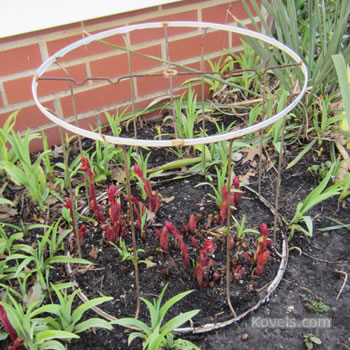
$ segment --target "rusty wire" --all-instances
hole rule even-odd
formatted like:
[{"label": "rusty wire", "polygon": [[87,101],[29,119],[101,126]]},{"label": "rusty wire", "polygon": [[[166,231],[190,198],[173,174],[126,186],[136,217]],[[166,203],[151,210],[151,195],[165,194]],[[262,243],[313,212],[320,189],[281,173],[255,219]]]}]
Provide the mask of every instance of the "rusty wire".
[{"label": "rusty wire", "polygon": [[243,73],[248,72],[255,72],[255,74],[259,76],[263,76],[267,71],[272,70],[286,68],[296,66],[300,66],[300,63],[290,63],[292,64],[287,64],[275,66],[265,67],[263,71],[259,71],[259,68],[253,69],[236,69],[230,73],[226,73],[211,71],[180,72],[174,69],[167,69],[161,72],[152,73],[134,74],[123,75],[115,79],[104,77],[89,77],[79,82],[70,76],[66,77],[37,77],[38,81],[50,80],[55,81],[69,81],[73,83],[77,86],[81,86],[90,81],[105,81],[111,84],[118,84],[123,80],[135,78],[140,78],[153,76],[154,77],[158,76],[166,78],[189,75],[220,75],[222,79],[227,79],[231,77],[235,77],[243,75]]}]

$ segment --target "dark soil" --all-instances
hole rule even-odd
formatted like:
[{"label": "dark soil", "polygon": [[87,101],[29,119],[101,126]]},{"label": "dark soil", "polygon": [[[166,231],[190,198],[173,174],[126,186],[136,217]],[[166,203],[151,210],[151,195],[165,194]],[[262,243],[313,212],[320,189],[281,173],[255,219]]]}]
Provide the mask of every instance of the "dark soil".
[{"label": "dark soil", "polygon": [[[332,198],[311,209],[310,214],[314,219],[314,237],[296,233],[290,243],[291,250],[287,270],[280,285],[269,302],[241,321],[226,328],[207,333],[182,336],[194,342],[202,349],[252,349],[262,344],[269,349],[305,349],[304,336],[311,333],[317,336],[323,343],[313,348],[324,349],[348,349],[350,324],[349,287],[347,283],[339,296],[345,274],[336,271],[349,272],[350,235],[346,228],[319,232],[319,229],[335,225],[328,218],[333,218],[347,224],[350,200],[338,203],[336,198]],[[150,260],[158,266],[148,267],[144,264],[139,264],[141,295],[150,301],[158,296],[165,284],[169,283],[164,301],[183,291],[191,289],[196,290],[170,310],[169,317],[194,309],[202,310],[193,320],[195,326],[226,320],[232,317],[226,302],[224,273],[219,281],[212,281],[207,288],[200,288],[193,277],[193,265],[183,270],[181,252],[171,243],[169,253],[160,252],[155,229],[160,229],[165,220],[170,220],[181,230],[182,224],[186,223],[191,213],[200,214],[199,228],[195,236],[201,244],[208,233],[204,228],[209,214],[214,214],[217,210],[214,200],[208,196],[208,187],[194,187],[204,179],[198,175],[179,180],[155,183],[164,199],[175,198],[167,204],[163,203],[154,226],[149,225],[145,245],[138,239],[138,246],[145,250],[139,258]],[[133,317],[136,305],[133,267],[131,262],[121,263],[116,249],[106,246],[98,251],[96,270],[77,275],[77,281],[89,298],[101,294],[115,296],[115,301],[100,308],[116,317]],[[243,258],[244,251],[249,251],[253,255],[256,248],[256,234],[247,234],[244,239],[247,248],[237,245],[231,256],[246,266],[247,271],[239,281],[231,279],[231,301],[238,315],[247,310],[264,295],[264,287],[277,273],[279,258],[273,253],[263,277],[259,278],[252,275],[252,268],[245,264]],[[293,216],[298,202],[303,200],[317,184],[317,180],[307,170],[309,165],[323,161],[310,153],[292,168],[283,171],[280,198],[280,214],[290,220]],[[87,348],[140,349],[142,344],[136,342],[127,347],[128,330],[116,327],[114,332],[99,330],[84,335],[81,341],[70,343],[69,349]],[[247,218],[246,227],[258,229],[263,221],[271,228],[273,224],[273,217],[270,210],[252,193],[245,188],[240,208],[235,214],[240,222],[245,214]],[[261,320],[276,319],[291,323],[301,320],[323,318],[332,323],[329,328],[321,328],[284,326],[268,328]],[[262,194],[270,203],[274,203],[274,187],[276,179],[274,170],[264,172]],[[223,242],[219,236],[214,236],[217,246],[214,269],[224,271],[225,258]],[[83,250],[87,258],[92,259],[89,255],[92,246],[97,246],[102,238],[98,232],[94,236],[87,239]],[[198,252],[186,237],[192,261],[198,261]],[[234,171],[242,176],[247,172],[247,165],[236,164]],[[142,302],[140,318],[146,322],[150,319]],[[317,303],[328,306],[327,311],[317,312],[312,307]],[[295,155],[286,153],[285,164],[292,160]],[[249,185],[256,189],[256,182]]]},{"label": "dark soil", "polygon": [[[262,346],[267,349],[305,349],[304,336],[311,333],[318,337],[323,344],[313,347],[319,349],[349,349],[350,319],[350,288],[347,282],[342,290],[345,274],[349,273],[350,236],[347,228],[323,231],[319,229],[335,225],[329,218],[336,219],[345,224],[349,224],[349,197],[339,204],[335,196],[316,206],[309,213],[314,221],[314,236],[309,237],[297,232],[289,243],[290,251],[287,270],[279,286],[267,303],[238,323],[208,333],[183,335],[203,349],[254,349]],[[197,309],[202,310],[193,320],[195,326],[223,321],[232,317],[226,301],[225,290],[225,247],[221,225],[213,223],[207,227],[209,215],[216,215],[218,210],[214,200],[207,194],[212,192],[208,186],[195,186],[206,180],[201,175],[193,175],[175,180],[172,176],[153,179],[152,186],[158,189],[162,197],[162,205],[156,219],[147,225],[145,242],[138,237],[137,247],[145,250],[138,257],[153,263],[150,267],[143,263],[139,264],[141,296],[149,300],[156,298],[168,282],[164,301],[179,293],[191,289],[195,291],[170,309],[168,317],[173,317],[181,312]],[[106,295],[115,297],[113,302],[101,305],[101,309],[116,317],[133,317],[136,309],[135,284],[133,265],[130,261],[123,262],[115,249],[107,244],[102,231],[97,225],[91,224],[82,246],[83,256],[97,264],[91,269],[75,270],[75,277],[82,291],[90,298]],[[261,279],[254,275],[253,267],[245,263],[243,255],[247,251],[253,256],[257,246],[257,234],[247,233],[241,240],[237,240],[231,255],[233,268],[242,263],[246,270],[243,276],[238,280],[231,278],[231,302],[238,315],[246,311],[263,297],[269,283],[275,276],[279,267],[279,257],[273,251]],[[326,155],[320,158],[315,153],[309,153],[291,169],[283,170],[281,182],[279,212],[285,219],[292,220],[298,202],[303,200],[317,184],[317,179],[306,169],[313,164],[319,164],[327,159]],[[113,332],[98,329],[81,335],[81,339],[67,344],[67,349],[139,349],[143,346],[135,340],[129,348],[126,342],[130,331],[116,326]],[[155,229],[161,229],[166,220],[173,222],[180,232],[191,214],[197,215],[198,220],[197,231],[184,239],[189,248],[190,262],[185,270],[182,266],[182,255],[172,236],[169,242],[169,252],[160,251]],[[272,235],[273,217],[270,209],[248,188],[243,188],[244,193],[238,209],[233,213],[239,222],[246,216],[246,228],[258,229],[262,222],[267,224]],[[221,272],[221,278],[215,281],[210,278],[208,288],[199,287],[193,275],[194,265],[199,260],[199,249],[190,244],[192,235],[201,246],[208,237],[216,242],[217,248],[213,256],[214,264],[211,268],[209,276],[215,271]],[[273,207],[275,192],[276,174],[269,162],[265,160],[261,194]],[[247,162],[235,164],[235,173],[245,180],[250,172],[249,187],[257,190],[257,157]],[[294,327],[293,322],[313,318],[324,318],[331,321],[330,328]],[[152,150],[150,162],[154,167],[157,163],[175,159],[170,153],[164,150]],[[287,227],[279,226],[277,234],[277,247],[280,251],[282,233],[288,234]],[[68,279],[62,268],[52,271],[51,276],[61,280]],[[39,214],[31,207],[25,214],[22,210],[16,215],[27,218],[34,214],[37,222]],[[296,155],[296,151],[287,151],[283,164],[284,168]],[[149,323],[149,313],[141,302],[140,318]],[[283,325],[268,327],[266,322],[276,320],[282,322],[290,322],[289,327]],[[316,303],[329,306],[315,312]],[[126,238],[126,245],[131,247],[131,239],[129,234]],[[53,221],[60,215],[52,211]],[[96,317],[95,313],[91,311],[88,316]],[[105,191],[102,185],[98,191]],[[100,201],[103,207],[106,201]]]}]

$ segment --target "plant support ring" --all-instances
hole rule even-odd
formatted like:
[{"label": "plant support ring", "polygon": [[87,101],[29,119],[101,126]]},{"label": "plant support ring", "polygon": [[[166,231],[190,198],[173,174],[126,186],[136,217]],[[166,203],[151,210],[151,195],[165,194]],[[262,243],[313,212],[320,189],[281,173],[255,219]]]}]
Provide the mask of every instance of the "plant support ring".
[{"label": "plant support ring", "polygon": [[[156,147],[190,146],[213,143],[230,140],[236,138],[261,130],[283,118],[286,115],[299,103],[306,91],[308,80],[308,71],[306,65],[298,55],[290,48],[276,40],[263,34],[246,29],[227,25],[204,22],[182,21],[175,21],[173,22],[159,22],[136,24],[112,29],[91,35],[67,46],[46,60],[38,69],[32,81],[32,93],[35,103],[41,112],[53,122],[57,125],[75,134],[98,141],[102,141],[118,145]],[[221,134],[195,138],[162,140],[150,140],[120,137],[106,135],[83,129],[75,125],[72,125],[56,116],[52,113],[40,103],[37,93],[38,83],[39,78],[55,63],[57,58],[62,58],[68,53],[79,47],[90,44],[92,42],[101,40],[117,34],[123,34],[139,30],[153,28],[163,28],[164,26],[168,27],[185,27],[220,30],[243,35],[258,39],[277,48],[286,54],[291,58],[299,65],[304,77],[303,87],[291,103],[278,113],[269,118],[251,126]],[[168,75],[167,78],[173,77],[176,71],[172,69],[169,69],[162,73]]]}]

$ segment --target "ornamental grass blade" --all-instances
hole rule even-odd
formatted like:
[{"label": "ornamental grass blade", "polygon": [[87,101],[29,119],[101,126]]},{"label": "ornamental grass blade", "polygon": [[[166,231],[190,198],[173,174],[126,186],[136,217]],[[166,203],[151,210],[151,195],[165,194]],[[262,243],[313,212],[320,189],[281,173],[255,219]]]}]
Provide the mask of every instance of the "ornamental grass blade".
[{"label": "ornamental grass blade", "polygon": [[92,318],[75,325],[74,330],[77,334],[78,333],[88,330],[92,328],[101,328],[111,330],[113,329],[113,327],[110,323],[105,320],[97,318]]},{"label": "ornamental grass blade", "polygon": [[34,317],[42,313],[48,313],[53,314],[60,317],[61,315],[62,308],[60,305],[56,304],[46,304],[48,305],[44,305],[35,310],[31,313],[31,317]]},{"label": "ornamental grass blade", "polygon": [[189,290],[182,293],[176,295],[167,301],[161,308],[159,312],[159,324],[161,324],[165,315],[170,308],[175,304],[186,296],[194,291],[195,290]]},{"label": "ornamental grass blade", "polygon": [[141,297],[140,300],[144,302],[146,305],[150,313],[151,323],[151,329],[154,329],[157,325],[159,322],[159,305],[157,309],[157,303],[154,304],[154,305],[149,301],[146,299]]},{"label": "ornamental grass blade", "polygon": [[74,323],[78,322],[84,313],[91,308],[101,304],[105,302],[113,300],[113,297],[98,297],[100,298],[95,298],[86,302],[79,306],[75,309],[72,315],[72,322],[74,322]]},{"label": "ornamental grass blade", "polygon": [[319,140],[316,138],[314,138],[309,144],[305,146],[303,150],[297,155],[293,161],[289,163],[286,169],[288,169],[292,167],[307,153],[313,148],[313,145]]},{"label": "ornamental grass blade", "polygon": [[153,332],[149,342],[148,342],[145,344],[144,349],[147,344],[148,343],[148,350],[156,350],[161,349],[161,346],[167,332],[165,331],[163,331],[160,335],[159,332],[160,332],[159,325],[158,326],[155,331],[156,332]]},{"label": "ornamental grass blade", "polygon": [[130,345],[133,341],[134,340],[138,338],[145,339],[146,337],[144,333],[136,332],[134,332],[130,334],[128,338],[128,346],[130,346]]},{"label": "ornamental grass blade", "polygon": [[87,264],[94,265],[94,263],[93,263],[88,260],[81,258],[75,258],[67,256],[54,256],[45,260],[46,265],[47,264],[59,263],[82,264]]},{"label": "ornamental grass blade", "polygon": [[350,68],[349,64],[348,67],[345,62],[344,56],[342,54],[338,54],[332,56],[333,61],[335,66],[339,82],[340,89],[344,106],[345,112],[345,116],[347,120],[349,126],[350,128]]},{"label": "ornamental grass blade", "polygon": [[301,213],[304,214],[311,208],[315,205],[324,200],[339,193],[339,189],[336,189],[340,186],[333,187],[332,185],[326,192],[322,193],[326,187],[330,179],[334,169],[335,165],[334,163],[329,170],[325,177],[317,187],[306,197],[300,210]]},{"label": "ornamental grass blade", "polygon": [[49,340],[54,339],[72,339],[72,338],[76,339],[80,338],[79,336],[73,333],[68,332],[60,330],[45,330],[47,331],[42,331],[37,334],[36,339],[37,339],[36,344],[40,345]]},{"label": "ornamental grass blade", "polygon": [[51,350],[66,350],[66,348],[63,344],[58,341],[54,340],[50,340],[48,341],[47,341],[43,344],[40,346],[40,350],[46,350],[44,349]]},{"label": "ornamental grass blade", "polygon": [[10,305],[3,301],[0,301],[0,306],[1,304],[4,308],[6,312],[9,319],[11,319],[11,323],[12,327],[16,330],[18,335],[21,336],[25,334],[24,328],[23,325],[23,318],[24,314],[22,309],[19,309],[19,306],[12,296],[9,293],[9,296],[14,306]]},{"label": "ornamental grass blade", "polygon": [[152,330],[148,325],[141,321],[137,319],[133,318],[120,318],[122,319],[118,319],[111,322],[111,324],[115,325],[128,326],[133,326],[133,329],[137,328],[137,329],[141,330],[148,336],[151,334]]},{"label": "ornamental grass blade", "polygon": [[180,314],[177,316],[168,321],[163,327],[162,325],[161,331],[166,330],[167,332],[171,332],[180,326],[184,324],[191,319],[197,314],[200,312],[200,309],[196,309],[196,310],[189,311],[182,314]]}]

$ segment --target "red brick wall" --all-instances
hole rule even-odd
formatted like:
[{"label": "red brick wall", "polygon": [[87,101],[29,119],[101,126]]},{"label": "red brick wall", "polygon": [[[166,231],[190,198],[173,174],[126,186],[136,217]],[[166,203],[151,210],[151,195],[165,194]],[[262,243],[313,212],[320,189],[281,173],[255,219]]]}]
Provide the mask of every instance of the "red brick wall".
[{"label": "red brick wall", "polygon": [[[93,33],[116,27],[135,23],[178,20],[193,21],[204,21],[228,24],[234,23],[231,14],[248,24],[249,20],[241,0],[230,1],[224,0],[185,0],[179,2],[83,22],[8,38],[0,39],[0,128],[12,112],[21,109],[17,118],[16,129],[21,130],[31,129],[35,131],[44,130],[51,144],[59,143],[57,128],[35,107],[31,93],[31,80],[40,64],[60,49],[86,36],[84,32]],[[115,78],[129,73],[127,54],[107,46],[95,42],[71,52],[59,61],[76,81],[82,81],[87,77],[100,76]],[[90,81],[82,86],[74,87],[79,118],[85,127],[94,126],[96,117],[104,110],[115,110],[116,106],[126,106],[130,96],[130,82],[124,81],[115,85],[111,85],[104,81]],[[179,61],[193,67],[199,68],[201,36],[203,32],[195,28],[168,28],[171,61]],[[73,121],[73,110],[68,83],[63,81],[39,81],[38,94],[43,104],[68,120]],[[129,37],[132,50],[166,59],[166,54],[163,28],[131,32]],[[159,77],[135,78],[135,97],[137,106],[145,105],[153,98],[168,93],[168,81]],[[241,49],[238,36],[233,38],[226,32],[208,33],[205,43],[206,57],[217,57],[223,48]],[[161,72],[166,66],[142,56],[132,55],[131,69],[133,73]],[[63,71],[54,66],[43,76],[48,77],[64,77]],[[126,46],[121,35],[116,35],[107,39],[115,45]],[[174,81],[175,89],[180,89],[180,85],[185,79],[181,77]],[[37,140],[33,147],[33,151],[41,148],[41,142]]]}]

